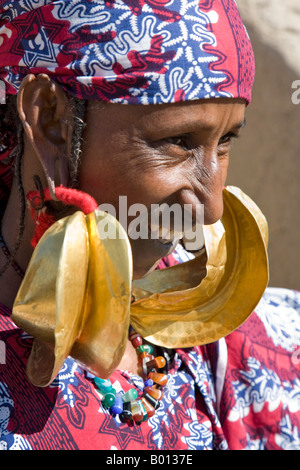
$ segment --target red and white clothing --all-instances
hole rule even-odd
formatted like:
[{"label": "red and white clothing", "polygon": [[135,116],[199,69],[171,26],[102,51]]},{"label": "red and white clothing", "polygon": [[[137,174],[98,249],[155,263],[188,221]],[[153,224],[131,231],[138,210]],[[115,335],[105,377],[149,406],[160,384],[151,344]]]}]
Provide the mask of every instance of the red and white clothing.
[{"label": "red and white clothing", "polygon": [[[161,407],[151,419],[139,425],[128,426],[109,414],[103,407],[92,382],[86,378],[85,371],[73,359],[68,358],[58,376],[50,386],[44,389],[32,386],[26,378],[25,367],[30,350],[31,338],[15,326],[10,318],[10,311],[2,305],[0,311],[0,449],[70,449],[180,450],[213,449],[218,450],[261,449],[300,449],[300,321],[300,293],[288,290],[268,288],[253,314],[241,327],[224,339],[206,346],[177,350],[169,374],[169,382],[165,389]],[[143,380],[127,371],[115,371],[111,379],[114,386],[125,391],[134,386],[142,393]]]}]

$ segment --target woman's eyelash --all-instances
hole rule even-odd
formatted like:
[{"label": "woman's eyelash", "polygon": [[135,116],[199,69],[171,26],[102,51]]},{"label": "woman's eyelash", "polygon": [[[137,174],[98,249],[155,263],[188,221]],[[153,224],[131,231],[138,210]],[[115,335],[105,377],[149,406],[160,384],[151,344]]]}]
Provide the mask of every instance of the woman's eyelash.
[{"label": "woman's eyelash", "polygon": [[221,145],[225,143],[230,142],[232,139],[236,139],[240,136],[232,132],[229,132],[229,133],[223,136],[219,141],[219,145]]},{"label": "woman's eyelash", "polygon": [[[187,150],[191,150],[190,149],[188,142],[188,135],[178,135],[180,136],[175,136],[164,139],[168,144],[179,146]],[[221,145],[231,141],[232,139],[236,139],[240,136],[232,132],[230,132],[225,135],[219,140],[219,145]]]},{"label": "woman's eyelash", "polygon": [[186,135],[182,135],[180,136],[175,136],[165,139],[169,144],[180,146],[185,148],[188,149],[188,143],[187,145],[188,136]]}]

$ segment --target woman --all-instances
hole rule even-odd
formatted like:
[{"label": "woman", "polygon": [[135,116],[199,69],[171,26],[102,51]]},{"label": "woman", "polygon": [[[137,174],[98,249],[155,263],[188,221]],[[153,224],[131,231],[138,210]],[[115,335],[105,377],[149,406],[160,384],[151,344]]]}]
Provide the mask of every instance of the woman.
[{"label": "woman", "polygon": [[[299,308],[299,294],[267,291],[255,312],[243,323],[260,300],[267,283],[266,224],[259,210],[237,189],[224,189],[231,140],[238,136],[245,122],[245,108],[250,103],[254,64],[251,46],[233,1],[77,1],[76,0],[1,2],[0,78],[6,83],[7,104],[2,107],[1,344],[0,441],[3,449],[266,449],[299,448],[299,382],[297,381],[297,361],[291,354],[299,343],[296,310]],[[122,216],[119,196],[125,196],[128,208],[141,203],[150,212],[152,204],[190,205],[194,224],[198,205],[204,205],[205,246],[194,254],[184,250],[184,234],[177,233],[173,224],[170,237],[133,238],[119,222]],[[281,304],[292,326],[276,331],[285,340],[280,345],[272,330],[277,328],[276,306]],[[103,221],[124,237],[106,242],[96,229]],[[116,217],[108,216],[96,207],[105,203],[116,209]],[[144,336],[149,347],[136,353]],[[11,167],[13,161],[16,172],[11,183]],[[128,213],[129,226],[135,216]]]}]

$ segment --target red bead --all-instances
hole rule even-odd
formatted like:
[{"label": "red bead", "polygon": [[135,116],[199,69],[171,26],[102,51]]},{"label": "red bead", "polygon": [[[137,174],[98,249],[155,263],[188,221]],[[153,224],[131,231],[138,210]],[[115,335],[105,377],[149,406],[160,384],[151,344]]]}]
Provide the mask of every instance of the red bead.
[{"label": "red bead", "polygon": [[167,384],[168,380],[168,376],[164,374],[152,372],[149,372],[148,377],[150,379],[151,379],[157,384],[161,386],[165,386]]},{"label": "red bead", "polygon": [[145,393],[147,393],[157,400],[161,400],[163,397],[163,392],[160,390],[153,387],[145,387],[144,390]]},{"label": "red bead", "polygon": [[142,396],[141,400],[143,404],[146,411],[147,415],[148,418],[152,417],[155,413],[155,410],[153,406],[143,397]]},{"label": "red bead", "polygon": [[130,333],[129,338],[132,343],[132,345],[135,347],[133,348],[138,348],[143,342],[142,338],[137,332],[133,331],[134,332]]},{"label": "red bead", "polygon": [[144,397],[154,408],[156,410],[160,408],[161,402],[157,400],[153,397],[147,393],[145,391],[144,393]]},{"label": "red bead", "polygon": [[147,367],[152,368],[157,368],[159,369],[165,367],[166,363],[166,361],[164,357],[160,356],[157,357],[148,362],[147,363]]},{"label": "red bead", "polygon": [[146,411],[141,400],[136,400],[138,401],[132,401],[131,404],[132,419],[136,422],[142,422],[145,418],[147,415]]}]

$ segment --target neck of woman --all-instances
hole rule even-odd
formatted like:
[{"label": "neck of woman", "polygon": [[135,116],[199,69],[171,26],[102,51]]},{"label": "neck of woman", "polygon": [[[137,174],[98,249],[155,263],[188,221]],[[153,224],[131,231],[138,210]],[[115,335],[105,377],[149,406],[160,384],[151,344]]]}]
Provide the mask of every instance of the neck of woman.
[{"label": "neck of woman", "polygon": [[[13,254],[20,230],[19,224],[21,213],[18,189],[14,183],[9,198],[1,223],[1,229],[3,240],[5,244],[5,248],[0,249],[0,271],[7,263],[8,259],[4,249]],[[23,279],[11,263],[0,277],[0,302],[9,308],[12,308],[14,300]],[[14,260],[19,267],[21,271],[25,272],[32,255],[33,249],[31,245],[31,240],[34,229],[34,225],[29,212],[30,211],[26,211],[25,220],[25,227],[20,246],[14,258]]]}]

